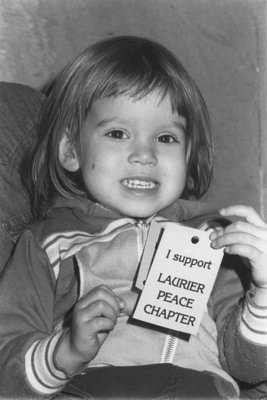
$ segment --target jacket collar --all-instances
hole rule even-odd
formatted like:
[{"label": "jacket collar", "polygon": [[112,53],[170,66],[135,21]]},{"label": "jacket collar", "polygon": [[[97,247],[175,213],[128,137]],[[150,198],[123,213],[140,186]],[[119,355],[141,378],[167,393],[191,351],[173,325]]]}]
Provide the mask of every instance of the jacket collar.
[{"label": "jacket collar", "polygon": [[[189,225],[196,226],[196,221],[200,224],[202,220],[204,221],[211,217],[215,218],[220,218],[216,209],[210,207],[207,203],[198,201],[179,199],[169,207],[159,212],[159,215],[171,221],[189,224]],[[94,218],[98,218],[110,220],[115,220],[125,217],[120,214],[86,198],[66,198],[58,196],[55,200],[51,209],[62,208],[68,208],[72,210],[76,217],[84,221]]]}]

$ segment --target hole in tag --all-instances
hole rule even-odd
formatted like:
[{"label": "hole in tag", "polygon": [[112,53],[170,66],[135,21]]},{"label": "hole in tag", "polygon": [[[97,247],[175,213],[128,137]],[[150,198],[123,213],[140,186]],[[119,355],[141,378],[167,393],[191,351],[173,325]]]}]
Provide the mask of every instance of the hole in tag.
[{"label": "hole in tag", "polygon": [[194,236],[191,238],[191,241],[193,244],[197,244],[199,241],[199,237],[198,236]]}]

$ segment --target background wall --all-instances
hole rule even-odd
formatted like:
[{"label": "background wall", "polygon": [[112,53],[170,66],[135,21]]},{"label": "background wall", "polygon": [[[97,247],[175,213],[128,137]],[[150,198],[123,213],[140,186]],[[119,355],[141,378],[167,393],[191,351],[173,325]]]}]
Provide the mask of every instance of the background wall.
[{"label": "background wall", "polygon": [[68,61],[93,42],[102,38],[120,34],[142,35],[158,41],[170,48],[179,58],[198,84],[207,102],[212,120],[215,139],[215,160],[214,181],[207,198],[213,204],[219,207],[234,203],[250,204],[263,214],[267,215],[267,115],[266,111],[267,85],[266,70],[267,66],[265,48],[267,33],[267,9],[265,0],[0,0],[0,80],[18,82],[39,88]]}]

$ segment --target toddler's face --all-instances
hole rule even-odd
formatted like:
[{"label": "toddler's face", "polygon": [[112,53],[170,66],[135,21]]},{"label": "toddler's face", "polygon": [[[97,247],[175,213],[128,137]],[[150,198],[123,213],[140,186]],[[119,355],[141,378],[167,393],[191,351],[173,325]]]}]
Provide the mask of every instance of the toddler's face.
[{"label": "toddler's face", "polygon": [[160,103],[158,94],[154,92],[139,100],[135,100],[126,95],[121,95],[115,98],[105,98],[97,101],[93,104],[83,128],[81,140],[81,153],[78,159],[85,185],[88,191],[97,202],[126,216],[141,218],[150,216],[174,202],[182,193],[185,185],[186,171],[186,146],[185,133],[186,123],[185,119],[172,111],[170,100],[167,95]]}]

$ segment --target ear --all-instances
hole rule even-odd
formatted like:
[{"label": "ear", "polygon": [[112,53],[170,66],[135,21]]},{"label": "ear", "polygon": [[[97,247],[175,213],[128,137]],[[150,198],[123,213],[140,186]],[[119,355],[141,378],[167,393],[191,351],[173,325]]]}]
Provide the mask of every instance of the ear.
[{"label": "ear", "polygon": [[76,150],[75,149],[72,145],[70,145],[69,139],[66,133],[64,133],[61,139],[59,147],[59,160],[63,168],[64,168],[70,172],[74,172],[78,170],[80,167],[80,165]]}]

